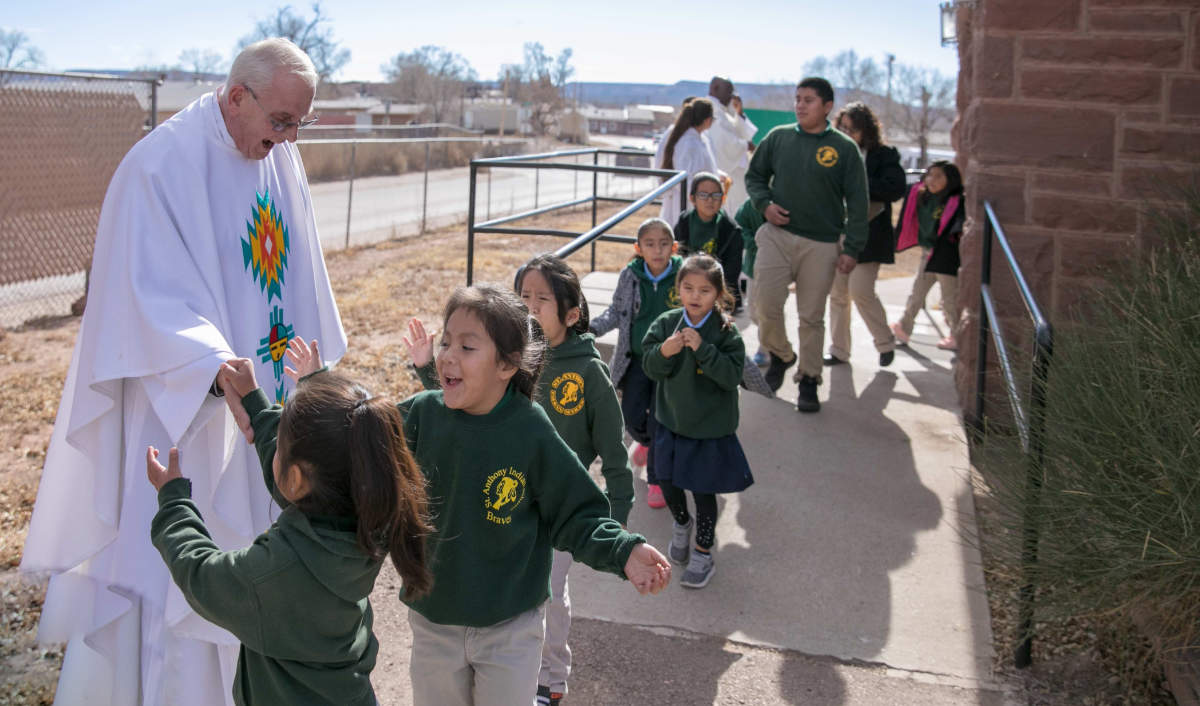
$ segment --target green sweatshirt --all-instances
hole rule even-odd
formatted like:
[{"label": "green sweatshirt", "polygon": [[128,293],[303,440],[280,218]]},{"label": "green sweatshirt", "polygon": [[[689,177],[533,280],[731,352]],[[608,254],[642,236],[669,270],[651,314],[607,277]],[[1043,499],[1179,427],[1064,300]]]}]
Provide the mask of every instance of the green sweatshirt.
[{"label": "green sweatshirt", "polygon": [[843,253],[856,258],[868,240],[868,189],[864,162],[858,147],[851,138],[832,128],[827,120],[825,129],[818,134],[807,133],[795,123],[776,127],[765,137],[755,150],[745,178],[746,189],[754,206],[761,214],[772,201],[789,212],[789,223],[783,227],[792,233],[821,242],[836,242],[844,232]]},{"label": "green sweatshirt", "polygon": [[723,211],[718,211],[712,221],[704,221],[694,208],[689,210],[685,216],[688,220],[688,230],[689,236],[687,245],[689,250],[694,253],[704,252],[710,255],[716,255],[718,243],[718,230],[722,220],[728,220]]},{"label": "green sweatshirt", "polygon": [[609,504],[574,453],[558,435],[542,408],[511,388],[502,401],[487,415],[472,415],[445,407],[441,390],[424,391],[400,403],[407,442],[428,481],[428,492],[436,531],[429,541],[429,560],[434,579],[432,593],[416,601],[400,596],[410,607],[434,623],[478,627],[490,626],[542,604],[549,596],[549,577],[553,548],[573,553],[574,558],[598,570],[624,576],[623,569],[635,545],[646,540],[623,530],[609,515]]},{"label": "green sweatshirt", "polygon": [[599,454],[602,461],[602,473],[605,478],[612,518],[623,524],[627,523],[634,496],[633,476],[623,442],[624,424],[619,402],[611,381],[608,368],[595,348],[593,335],[569,332],[565,341],[549,351],[549,359],[539,378],[538,401],[561,438],[565,441],[586,469]]},{"label": "green sweatshirt", "polygon": [[646,268],[643,258],[635,257],[627,266],[638,278],[640,305],[633,318],[630,345],[633,356],[640,359],[642,355],[642,340],[651,323],[663,312],[681,306],[675,284],[676,275],[682,264],[682,256],[673,255],[665,271],[665,276],[657,282],[652,281],[646,273]]},{"label": "green sweatshirt", "polygon": [[657,420],[676,434],[697,439],[719,438],[736,432],[739,420],[738,387],[743,375],[745,348],[735,323],[723,328],[721,315],[716,309],[698,329],[703,342],[696,351],[686,346],[678,353],[667,359],[659,350],[663,342],[686,324],[682,320],[684,309],[665,312],[654,321],[643,342],[645,350],[642,365],[647,376],[658,382],[655,407]]},{"label": "green sweatshirt", "polygon": [[280,407],[271,405],[259,389],[242,400],[254,424],[264,478],[272,495],[285,506],[275,524],[245,549],[223,553],[212,540],[191,497],[191,484],[185,479],[171,480],[158,492],[159,510],[151,524],[151,537],[187,601],[200,616],[228,630],[242,642],[232,692],[239,705],[321,703],[373,705],[376,700],[368,677],[374,667],[379,644],[372,632],[373,614],[368,598],[383,562],[370,559],[358,546],[353,518],[311,518],[288,504],[275,490],[271,467]]},{"label": "green sweatshirt", "polygon": [[[619,402],[611,381],[608,368],[595,348],[593,335],[570,332],[562,344],[550,349],[547,362],[539,378],[537,401],[546,413],[558,434],[576,455],[586,469],[599,454],[612,518],[623,524],[627,523],[634,497],[633,475],[628,463],[628,455],[623,443],[624,424]],[[417,370],[418,377],[427,391],[440,388],[433,362]]]},{"label": "green sweatshirt", "polygon": [[742,264],[742,271],[747,277],[754,278],[754,266],[757,253],[757,244],[755,238],[758,229],[765,221],[761,212],[757,210],[751,200],[746,200],[736,213],[734,219],[741,228],[743,238],[744,250]]}]

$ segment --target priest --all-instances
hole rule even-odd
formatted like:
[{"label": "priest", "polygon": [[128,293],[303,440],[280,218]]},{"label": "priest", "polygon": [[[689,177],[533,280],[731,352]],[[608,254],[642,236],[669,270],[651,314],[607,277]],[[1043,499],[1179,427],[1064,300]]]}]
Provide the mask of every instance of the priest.
[{"label": "priest", "polygon": [[150,522],[158,507],[153,489],[145,479],[145,447],[178,447],[191,477],[194,498],[219,546],[228,550],[248,546],[278,512],[265,489],[257,459],[222,400],[216,377],[223,361],[240,356],[256,360],[256,377],[280,403],[290,395],[291,382],[284,374],[283,354],[291,337],[317,338],[331,361],[343,355],[346,341],[325,269],[306,177],[295,142],[311,111],[318,76],[308,55],[286,39],[268,39],[248,46],[236,57],[224,87],[200,98],[138,142],[121,162],[108,188],[99,219],[87,304],[69,369],[24,550],[22,570],[51,576],[38,633],[42,641],[68,643],[55,703],[100,706],[230,703],[238,641],[194,613],[176,588],[150,540]]}]

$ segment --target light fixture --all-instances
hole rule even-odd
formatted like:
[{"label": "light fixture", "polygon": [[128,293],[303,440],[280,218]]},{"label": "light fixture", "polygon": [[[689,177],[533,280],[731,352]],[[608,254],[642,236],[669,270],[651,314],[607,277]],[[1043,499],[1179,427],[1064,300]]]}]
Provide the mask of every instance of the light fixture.
[{"label": "light fixture", "polygon": [[975,4],[975,0],[948,0],[939,4],[940,16],[940,40],[943,47],[957,44],[958,40],[957,33],[957,15],[960,9],[964,7],[970,8]]}]

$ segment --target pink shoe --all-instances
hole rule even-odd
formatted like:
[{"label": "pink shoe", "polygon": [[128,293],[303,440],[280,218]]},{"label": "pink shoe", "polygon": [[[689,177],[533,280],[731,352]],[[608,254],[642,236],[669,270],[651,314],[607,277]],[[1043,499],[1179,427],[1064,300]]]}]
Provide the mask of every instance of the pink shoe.
[{"label": "pink shoe", "polygon": [[907,345],[910,340],[910,335],[904,331],[900,323],[895,321],[890,328],[896,338],[903,344]]},{"label": "pink shoe", "polygon": [[665,507],[666,503],[660,487],[654,483],[647,486],[647,505],[653,509],[659,509]]},{"label": "pink shoe", "polygon": [[941,339],[937,344],[937,348],[944,350],[957,351],[957,343],[954,337],[952,335]]},{"label": "pink shoe", "polygon": [[648,447],[645,445],[637,444],[630,459],[633,465],[641,467],[646,466],[648,459]]}]

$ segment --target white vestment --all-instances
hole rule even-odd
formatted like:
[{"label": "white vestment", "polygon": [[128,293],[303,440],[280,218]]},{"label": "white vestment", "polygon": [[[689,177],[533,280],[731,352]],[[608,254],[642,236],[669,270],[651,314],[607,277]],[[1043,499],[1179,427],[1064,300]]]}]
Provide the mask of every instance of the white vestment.
[{"label": "white vestment", "polygon": [[230,703],[238,642],[232,635],[197,616],[183,598],[150,540],[150,523],[157,510],[156,492],[146,478],[145,448],[179,446],[183,474],[192,480],[193,497],[215,541],[224,549],[243,548],[270,525],[272,505],[254,449],[243,440],[222,400],[208,394],[222,360],[236,356],[254,359],[258,383],[273,399],[286,399],[292,384],[283,374],[282,353],[290,337],[318,338],[327,360],[339,359],[347,344],[324,266],[304,168],[293,143],[276,144],[264,160],[250,160],[238,152],[224,124],[215,94],[207,94],[164,123],[130,149],[111,180],[99,219],[87,303],[65,385],[24,550],[21,570],[51,575],[39,630],[40,641],[68,643],[55,703],[100,706]]},{"label": "white vestment", "polygon": [[739,115],[722,105],[718,99],[710,95],[708,99],[712,102],[714,109],[714,118],[712,126],[705,134],[709,139],[718,167],[728,175],[732,181],[730,192],[724,203],[727,214],[732,217],[748,196],[745,189],[744,178],[749,162],[748,143],[757,132],[757,127],[747,118]]},{"label": "white vestment", "polygon": [[[709,143],[704,133],[700,133],[694,128],[689,128],[674,145],[671,169],[687,171],[687,188],[689,194],[693,177],[700,172],[710,172],[718,175],[718,167]],[[680,190],[678,186],[664,194],[660,216],[674,228],[679,217],[687,208],[687,201],[680,201]]]}]

